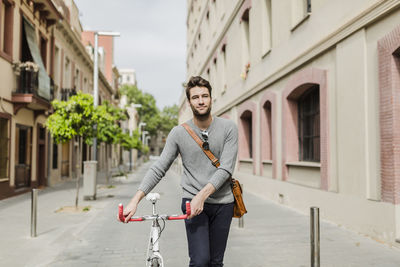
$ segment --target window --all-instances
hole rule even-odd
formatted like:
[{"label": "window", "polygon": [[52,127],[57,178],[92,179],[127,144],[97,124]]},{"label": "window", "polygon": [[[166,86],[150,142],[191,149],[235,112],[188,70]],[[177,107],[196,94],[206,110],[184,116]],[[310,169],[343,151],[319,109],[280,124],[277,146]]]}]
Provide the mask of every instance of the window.
[{"label": "window", "polygon": [[10,121],[8,118],[4,117],[0,113],[0,148],[1,146],[0,153],[0,179],[9,178],[9,168],[10,136]]},{"label": "window", "polygon": [[53,139],[53,145],[52,162],[52,167],[53,169],[57,169],[58,167],[58,143],[57,145]]},{"label": "window", "polygon": [[75,72],[74,80],[74,84],[73,88],[78,89],[82,90],[81,89],[80,87],[79,89],[79,79],[80,73],[79,69],[76,69]]},{"label": "window", "polygon": [[54,52],[54,70],[53,77],[56,83],[59,84],[60,80],[59,81],[60,63],[60,51],[58,47],[56,45]]},{"label": "window", "polygon": [[249,10],[251,9],[247,8],[243,13],[242,18],[241,16],[242,32],[242,64],[244,68],[249,63],[250,59],[250,43],[249,14]]},{"label": "window", "polygon": [[32,57],[28,43],[25,32],[25,25],[23,17],[21,20],[22,25],[22,29],[23,33],[21,36],[22,37],[21,40],[21,62],[26,62],[28,61],[33,62],[33,57]]},{"label": "window", "polygon": [[319,99],[319,90],[318,86],[314,86],[308,90],[299,98],[298,103],[299,126],[298,130],[299,142],[299,161],[307,161],[320,162],[320,122]]},{"label": "window", "polygon": [[272,17],[271,0],[263,0],[262,2],[263,6],[262,9],[263,13],[262,20],[262,55],[264,55],[269,52],[272,46]]},{"label": "window", "polygon": [[216,56],[213,60],[212,72],[211,82],[215,93],[214,94],[214,101],[216,100],[219,94],[219,86],[218,75],[218,71],[217,66],[218,68],[217,60]]},{"label": "window", "polygon": [[271,103],[272,102],[268,101],[264,103],[263,110],[265,112],[266,126],[266,130],[262,138],[265,139],[265,147],[262,149],[266,151],[264,160],[272,160],[272,118]]},{"label": "window", "polygon": [[253,143],[252,132],[252,112],[248,111],[245,111],[240,117],[244,132],[244,142],[245,140],[244,155],[248,158],[253,158],[253,151],[252,147]]},{"label": "window", "polygon": [[47,68],[47,42],[46,38],[45,38],[42,36],[40,36],[40,53],[42,58],[42,62],[43,62],[45,68]]},{"label": "window", "polygon": [[221,73],[220,71],[221,77],[221,94],[224,94],[227,88],[226,73],[226,44],[223,44],[221,48],[221,59],[222,61],[220,65]]},{"label": "window", "polygon": [[[2,41],[2,51],[10,57],[11,60],[12,56],[13,36],[13,4],[6,0],[2,0],[3,6],[0,11],[2,11],[0,18],[0,24],[2,27],[3,32],[2,33],[3,40]],[[0,6],[1,8],[1,4],[0,2]]]},{"label": "window", "polygon": [[292,0],[292,30],[293,30],[306,19],[311,12],[311,0]]},{"label": "window", "polygon": [[71,74],[71,66],[70,61],[67,57],[65,58],[64,71],[63,88],[70,88],[70,84],[71,78],[70,80]]},{"label": "window", "polygon": [[83,88],[82,88],[84,92],[88,92],[88,87],[87,89],[88,85],[87,79],[86,76],[83,80]]}]

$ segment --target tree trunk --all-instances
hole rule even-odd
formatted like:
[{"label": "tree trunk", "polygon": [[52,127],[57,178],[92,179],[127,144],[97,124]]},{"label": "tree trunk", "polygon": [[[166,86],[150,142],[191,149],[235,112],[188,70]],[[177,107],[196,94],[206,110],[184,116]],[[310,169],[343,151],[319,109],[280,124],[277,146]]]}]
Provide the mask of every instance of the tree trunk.
[{"label": "tree trunk", "polygon": [[78,140],[78,147],[77,164],[76,169],[78,170],[79,168],[79,171],[77,171],[76,186],[76,193],[75,206],[76,210],[78,208],[79,190],[81,171],[82,171],[78,165],[80,165],[81,167],[80,160],[82,147],[81,144],[81,137],[79,137]]}]

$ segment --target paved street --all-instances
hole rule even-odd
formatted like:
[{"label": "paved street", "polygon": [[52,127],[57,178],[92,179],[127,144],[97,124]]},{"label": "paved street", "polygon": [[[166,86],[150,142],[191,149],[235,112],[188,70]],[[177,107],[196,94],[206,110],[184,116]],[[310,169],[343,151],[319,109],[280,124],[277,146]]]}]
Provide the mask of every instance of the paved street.
[{"label": "paved street", "polygon": [[[150,223],[121,224],[116,221],[117,205],[121,202],[126,204],[136,189],[150,163],[148,163],[127,178],[113,179],[114,189],[100,185],[98,191],[98,199],[94,201],[81,201],[80,206],[90,206],[90,211],[82,213],[56,212],[60,207],[73,205],[75,193],[74,183],[68,183],[44,190],[39,193],[38,237],[30,238],[30,193],[20,196],[0,201],[0,266],[144,266]],[[251,266],[310,266],[309,231],[309,217],[284,207],[246,193],[245,198],[249,212],[245,218],[245,229],[239,229],[237,219],[233,220],[224,266],[244,267]],[[329,223],[321,222],[321,266],[400,266],[400,250],[348,231]],[[188,259],[183,221],[171,221],[166,224],[161,241],[161,250],[167,266],[187,266]],[[179,213],[180,202],[179,177],[171,170],[155,190],[162,195],[157,209],[162,213],[174,214]],[[149,214],[152,206],[144,200],[137,214]]]}]

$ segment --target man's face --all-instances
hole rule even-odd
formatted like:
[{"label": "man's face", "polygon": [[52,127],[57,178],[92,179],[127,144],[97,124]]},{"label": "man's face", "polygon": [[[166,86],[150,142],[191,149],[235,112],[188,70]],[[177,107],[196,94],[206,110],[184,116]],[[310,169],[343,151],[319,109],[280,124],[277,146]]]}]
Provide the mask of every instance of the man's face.
[{"label": "man's face", "polygon": [[194,115],[197,116],[207,116],[210,114],[211,108],[211,97],[209,92],[207,88],[205,87],[194,87],[190,89],[190,94],[189,103]]}]

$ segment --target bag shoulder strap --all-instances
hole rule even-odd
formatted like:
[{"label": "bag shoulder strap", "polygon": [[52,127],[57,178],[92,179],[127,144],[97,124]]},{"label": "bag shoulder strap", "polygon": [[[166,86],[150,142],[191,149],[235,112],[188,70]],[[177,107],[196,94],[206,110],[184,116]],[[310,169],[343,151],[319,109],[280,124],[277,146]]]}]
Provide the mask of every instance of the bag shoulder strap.
[{"label": "bag shoulder strap", "polygon": [[203,147],[203,142],[196,134],[193,130],[187,123],[183,123],[182,125],[186,130],[189,134],[196,142],[203,151],[212,162],[213,165],[218,168],[220,165],[219,159],[215,157],[213,153],[209,150],[205,150]]}]

